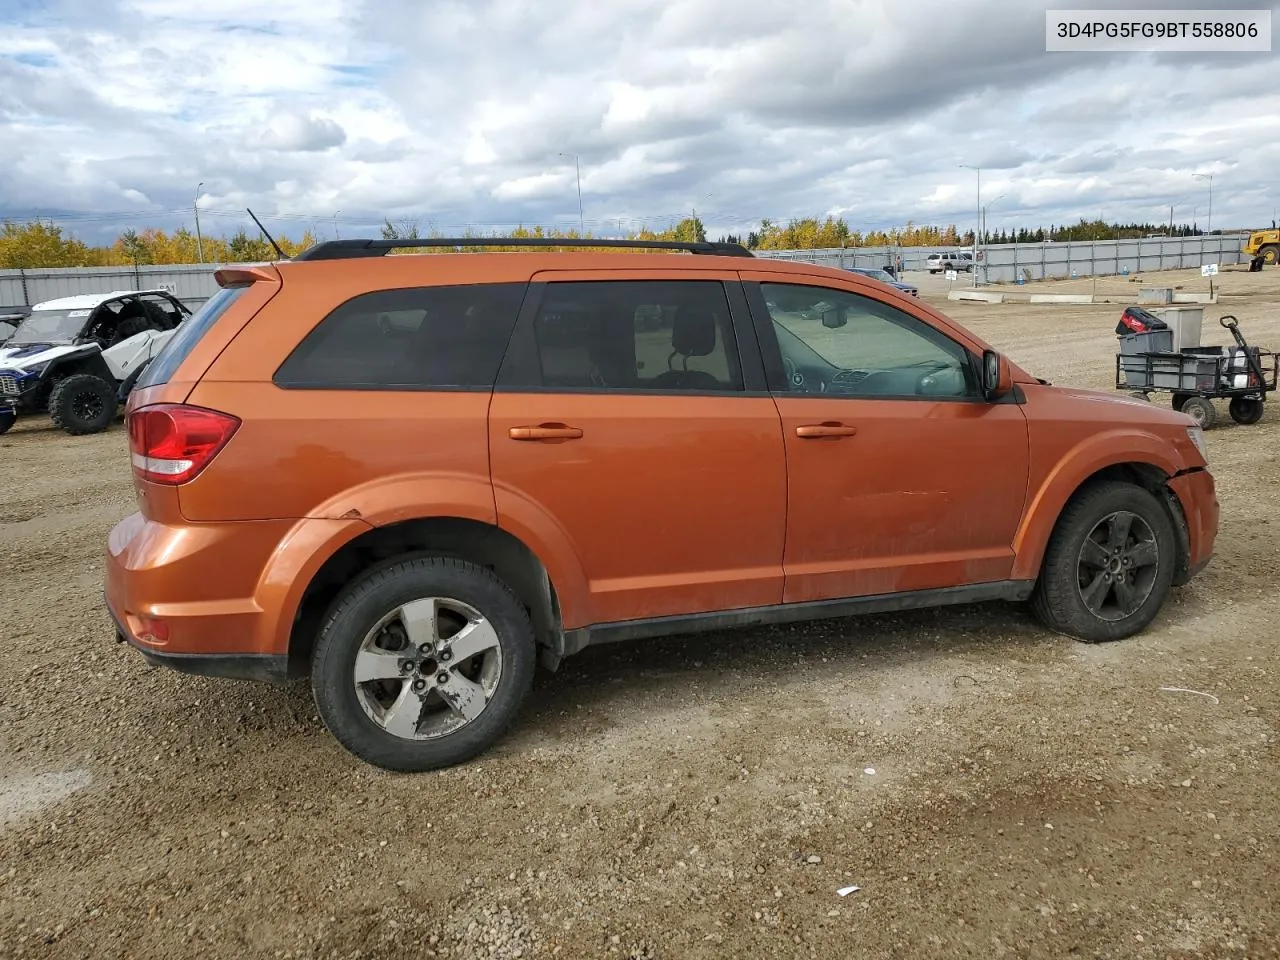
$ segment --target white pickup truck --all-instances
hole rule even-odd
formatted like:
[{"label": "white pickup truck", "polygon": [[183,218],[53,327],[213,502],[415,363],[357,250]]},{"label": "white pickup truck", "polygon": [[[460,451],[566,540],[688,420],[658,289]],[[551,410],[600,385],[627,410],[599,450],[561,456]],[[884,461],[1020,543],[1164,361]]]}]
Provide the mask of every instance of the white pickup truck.
[{"label": "white pickup truck", "polygon": [[973,254],[969,252],[937,253],[929,255],[926,262],[929,274],[935,274],[949,270],[955,270],[959,272],[972,272],[974,268],[974,261]]}]

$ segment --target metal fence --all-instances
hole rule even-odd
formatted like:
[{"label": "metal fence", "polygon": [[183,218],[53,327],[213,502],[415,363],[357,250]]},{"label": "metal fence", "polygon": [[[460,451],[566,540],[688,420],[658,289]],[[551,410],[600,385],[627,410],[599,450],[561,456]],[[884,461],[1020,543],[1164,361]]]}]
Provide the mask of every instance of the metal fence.
[{"label": "metal fence", "polygon": [[[1240,249],[1249,234],[1237,233],[1197,237],[1107,241],[989,245],[979,250],[978,283],[1015,283],[1046,279],[1108,275],[1197,267],[1207,263],[1234,264],[1246,260]],[[0,312],[67,296],[133,289],[165,289],[194,307],[212,295],[218,289],[212,273],[217,265],[181,265],[122,267],[48,268],[25,270],[0,270]],[[841,249],[755,251],[759,257],[804,261],[841,268],[878,267],[901,260],[904,271],[926,270],[929,254],[955,252],[955,247],[853,247]]]},{"label": "metal fence", "polygon": [[190,305],[202,303],[216,292],[217,285],[212,274],[217,265],[197,264],[159,266],[48,268],[21,270],[0,270],[0,311],[34,305],[49,300],[83,294],[93,294],[119,290],[164,289]]},{"label": "metal fence", "polygon": [[[1241,263],[1248,259],[1241,249],[1249,234],[1243,232],[1181,238],[1151,238],[1113,241],[1055,242],[986,245],[980,249],[976,275],[979,283],[1013,283],[1076,277],[1132,274],[1149,271],[1195,268],[1213,262],[1221,265]],[[883,266],[901,259],[904,271],[926,270],[929,254],[955,252],[955,247],[860,247],[814,250],[756,251],[756,256],[814,263],[839,268]]]}]

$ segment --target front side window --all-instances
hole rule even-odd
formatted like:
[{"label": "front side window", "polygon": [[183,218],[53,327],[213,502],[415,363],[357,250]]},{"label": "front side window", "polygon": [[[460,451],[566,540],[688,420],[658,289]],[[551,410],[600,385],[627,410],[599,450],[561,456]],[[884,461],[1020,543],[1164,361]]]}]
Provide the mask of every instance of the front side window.
[{"label": "front side window", "polygon": [[857,397],[902,398],[920,397],[961,399],[978,396],[969,353],[960,345],[921,320],[877,300],[844,291],[815,286],[765,283],[760,286],[780,349],[786,379],[785,390],[794,393],[818,393]]},{"label": "front side window", "polygon": [[741,391],[744,385],[724,287],[719,281],[653,281],[558,282],[549,284],[533,325],[541,386],[548,388],[690,392]]},{"label": "front side window", "polygon": [[277,371],[273,382],[282,387],[320,389],[457,389],[492,387],[527,288],[522,282],[393,289],[356,296],[331,312],[308,334]]}]

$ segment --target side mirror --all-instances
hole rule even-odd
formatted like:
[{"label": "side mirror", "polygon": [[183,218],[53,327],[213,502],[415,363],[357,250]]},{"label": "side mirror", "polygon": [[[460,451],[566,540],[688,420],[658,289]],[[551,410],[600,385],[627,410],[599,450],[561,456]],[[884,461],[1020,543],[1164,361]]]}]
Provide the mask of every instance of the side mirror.
[{"label": "side mirror", "polygon": [[831,309],[823,311],[822,316],[822,322],[823,326],[830,329],[834,329],[842,327],[847,324],[847,318],[842,310]]},{"label": "side mirror", "polygon": [[994,350],[987,350],[983,352],[982,363],[982,386],[984,395],[989,402],[996,400],[1010,392],[1013,388],[1012,377],[1012,371],[1006,358]]}]

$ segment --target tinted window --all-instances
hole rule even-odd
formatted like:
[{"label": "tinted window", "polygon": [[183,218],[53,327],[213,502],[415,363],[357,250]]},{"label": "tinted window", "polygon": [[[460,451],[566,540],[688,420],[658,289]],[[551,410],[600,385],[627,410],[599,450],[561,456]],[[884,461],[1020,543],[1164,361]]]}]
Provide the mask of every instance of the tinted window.
[{"label": "tinted window", "polygon": [[213,325],[247,289],[247,285],[241,284],[220,289],[202,305],[198,311],[176,330],[155,358],[147,365],[136,384],[140,388],[167,383],[198,342]]},{"label": "tinted window", "polygon": [[609,281],[549,283],[534,323],[538,370],[532,374],[544,387],[568,389],[665,390],[676,392],[743,390],[743,383],[724,287],[718,281]]},{"label": "tinted window", "polygon": [[281,386],[327,389],[400,389],[492,387],[526,289],[523,283],[423,287],[382,291],[356,297],[334,310],[313,329],[277,371],[274,381]]},{"label": "tinted window", "polygon": [[906,397],[963,398],[977,395],[968,351],[926,323],[901,310],[871,298],[829,288],[781,284],[760,285],[777,335],[786,375],[786,390],[796,393],[819,393],[861,397]]}]

